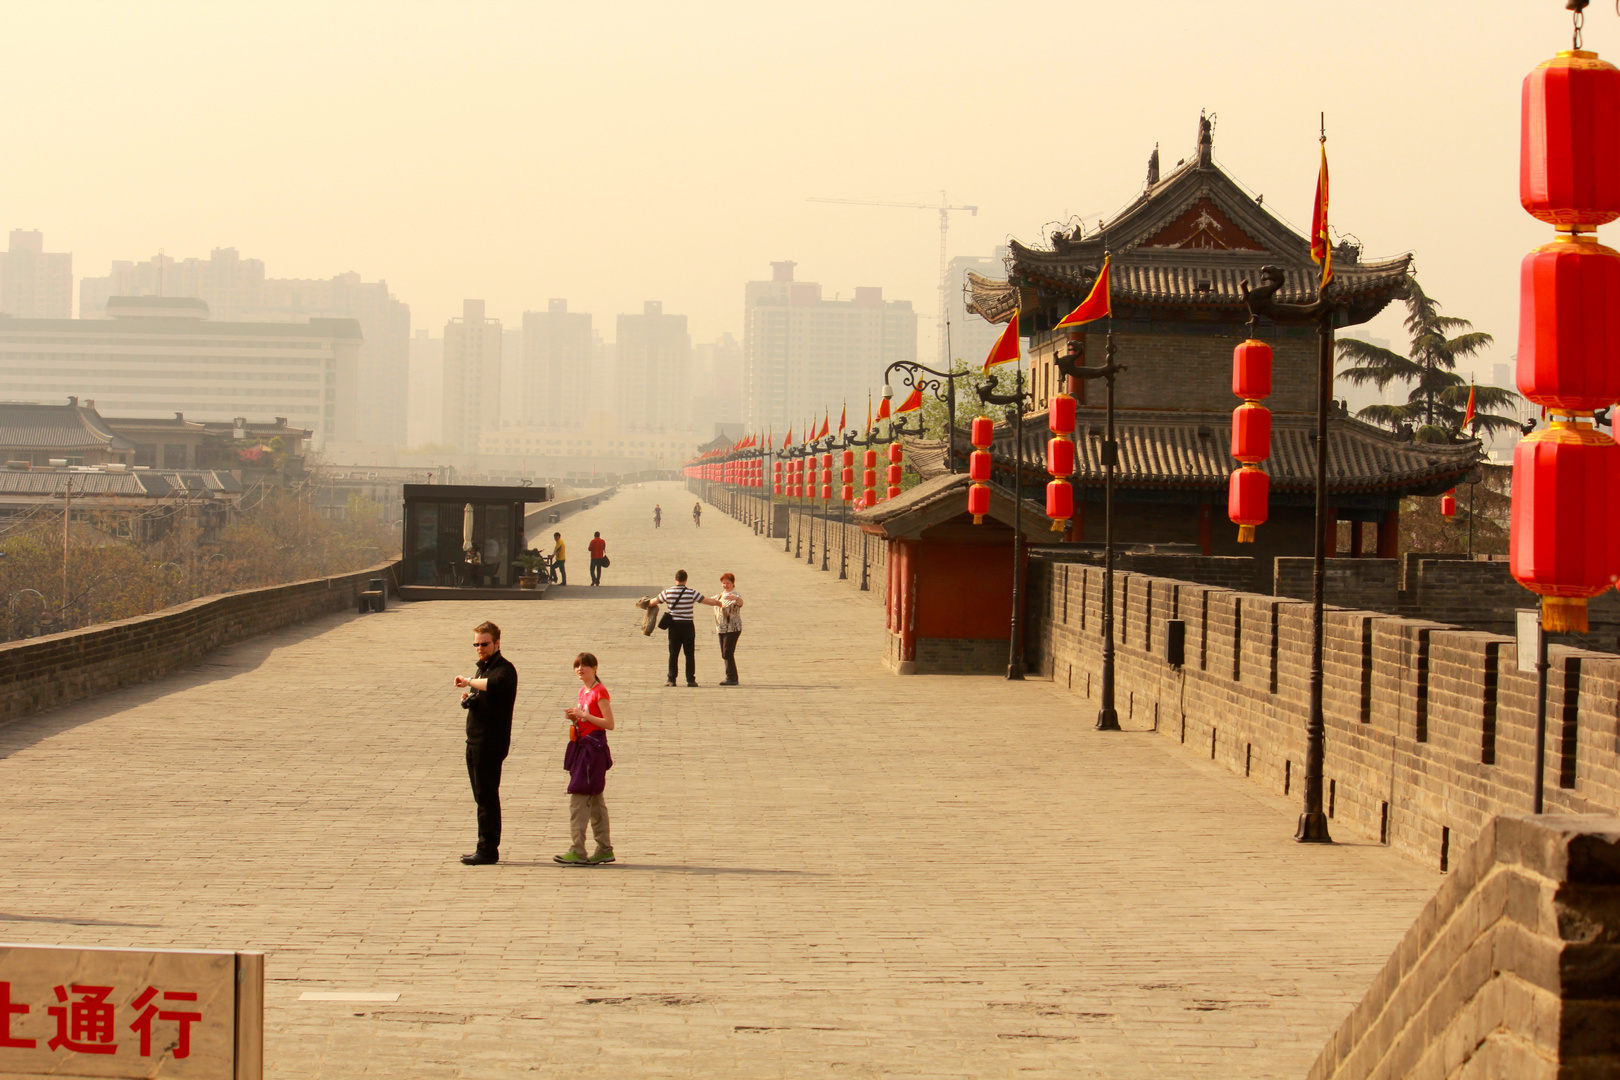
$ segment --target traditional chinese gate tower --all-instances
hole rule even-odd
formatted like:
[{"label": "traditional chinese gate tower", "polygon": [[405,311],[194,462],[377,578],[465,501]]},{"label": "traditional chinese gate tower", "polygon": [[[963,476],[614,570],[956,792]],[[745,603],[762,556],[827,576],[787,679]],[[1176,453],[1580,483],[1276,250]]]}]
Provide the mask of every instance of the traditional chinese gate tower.
[{"label": "traditional chinese gate tower", "polygon": [[[1201,119],[1196,153],[1161,178],[1155,148],[1143,190],[1134,202],[1096,232],[1053,233],[1049,250],[1012,242],[1008,278],[1002,282],[971,274],[971,308],[993,323],[1006,322],[1016,306],[1029,344],[1036,416],[1026,419],[1025,491],[1037,490],[1047,479],[1042,468],[1046,402],[1063,389],[1053,359],[1074,338],[1098,365],[1109,321],[1088,324],[1081,335],[1050,329],[1089,292],[1107,251],[1112,255],[1113,327],[1118,362],[1128,367],[1116,389],[1120,467],[1116,491],[1115,539],[1122,543],[1181,543],[1207,554],[1259,556],[1263,574],[1256,587],[1268,588],[1273,556],[1312,553],[1317,339],[1314,327],[1280,327],[1261,319],[1257,335],[1275,348],[1273,392],[1266,404],[1273,414],[1269,518],[1250,543],[1238,544],[1238,529],[1226,515],[1228,475],[1240,464],[1231,457],[1232,347],[1247,336],[1241,281],[1259,286],[1262,266],[1282,267],[1285,283],[1276,300],[1305,303],[1315,298],[1317,270],[1307,240],[1277,219],[1212,161],[1212,124]],[[1329,554],[1335,554],[1338,521],[1354,521],[1350,555],[1396,556],[1399,499],[1409,495],[1438,495],[1458,482],[1480,458],[1477,444],[1420,445],[1344,414],[1330,419]],[[1341,325],[1362,324],[1404,294],[1411,255],[1365,262],[1358,247],[1345,243],[1334,249],[1335,290],[1349,302]],[[1102,403],[1096,387],[1069,387],[1078,398],[1075,532],[1084,540],[1102,539]],[[1011,485],[1012,430],[1002,426],[995,445],[998,481]]]}]

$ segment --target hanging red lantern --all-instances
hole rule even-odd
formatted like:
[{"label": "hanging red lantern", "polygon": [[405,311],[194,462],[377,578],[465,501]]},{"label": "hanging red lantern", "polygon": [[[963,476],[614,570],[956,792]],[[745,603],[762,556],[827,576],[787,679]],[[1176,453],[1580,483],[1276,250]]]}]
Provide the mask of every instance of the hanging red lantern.
[{"label": "hanging red lantern", "polygon": [[872,469],[876,467],[878,455],[876,451],[872,449],[868,449],[863,452],[862,461],[864,469]]},{"label": "hanging red lantern", "polygon": [[1268,514],[1269,476],[1255,465],[1246,465],[1231,474],[1229,483],[1228,516],[1239,528],[1238,542],[1253,542],[1254,529],[1266,521]]},{"label": "hanging red lantern", "polygon": [[869,467],[863,470],[862,477],[862,486],[868,489],[875,488],[877,481],[877,472],[875,468]]},{"label": "hanging red lantern", "polygon": [[972,484],[968,490],[968,511],[973,517],[973,524],[981,524],[983,517],[989,513],[990,499],[990,492],[988,486],[981,484]]},{"label": "hanging red lantern", "polygon": [[854,489],[852,484],[846,483],[841,486],[841,500],[846,503],[850,503],[854,497],[853,493]]},{"label": "hanging red lantern", "polygon": [[886,479],[888,484],[892,486],[899,485],[902,481],[902,476],[903,466],[896,464],[891,464],[886,467]]},{"label": "hanging red lantern", "polygon": [[991,477],[991,456],[987,451],[975,450],[969,455],[969,479],[975,482],[988,482]]},{"label": "hanging red lantern", "polygon": [[1273,350],[1266,342],[1249,338],[1235,347],[1233,358],[1233,379],[1232,388],[1234,395],[1246,401],[1257,401],[1269,396],[1272,391]]},{"label": "hanging red lantern", "polygon": [[887,448],[887,461],[892,464],[897,464],[901,463],[903,455],[903,448],[901,443],[897,442],[891,442]]},{"label": "hanging red lantern", "polygon": [[1061,531],[1066,522],[1073,518],[1074,503],[1072,486],[1068,482],[1055,480],[1048,483],[1046,490],[1046,515],[1054,521],[1053,531]]},{"label": "hanging red lantern", "polygon": [[1549,407],[1586,412],[1620,401],[1620,253],[1583,236],[1562,237],[1529,253],[1521,263],[1520,325],[1516,372],[1518,388],[1529,400]]},{"label": "hanging red lantern", "polygon": [[986,416],[978,416],[971,421],[971,442],[975,447],[986,449],[992,445],[994,425],[992,419]]},{"label": "hanging red lantern", "polygon": [[1450,489],[1442,495],[1440,503],[1440,511],[1442,516],[1447,519],[1455,518],[1457,507],[1455,495],[1455,489]]},{"label": "hanging red lantern", "polygon": [[841,460],[843,467],[848,468],[853,466],[855,459],[855,455],[853,449],[846,449],[842,451]]},{"label": "hanging red lantern", "polygon": [[1077,400],[1071,395],[1060,393],[1052,397],[1049,403],[1048,416],[1049,430],[1056,435],[1070,435],[1076,430]]},{"label": "hanging red lantern", "polygon": [[1529,73],[1522,84],[1520,199],[1525,210],[1538,219],[1561,228],[1587,230],[1620,217],[1620,69],[1598,58],[1595,51],[1564,50]]},{"label": "hanging red lantern", "polygon": [[1550,633],[1587,632],[1586,600],[1611,588],[1620,572],[1620,512],[1620,444],[1585,424],[1556,419],[1547,427],[1524,438],[1515,448],[1510,526],[1510,572],[1524,587],[1542,596],[1542,627]]},{"label": "hanging red lantern", "polygon": [[841,482],[845,484],[852,484],[854,480],[854,474],[855,470],[850,466],[844,466],[841,470]]},{"label": "hanging red lantern", "polygon": [[1047,470],[1053,478],[1065,479],[1074,473],[1076,454],[1074,441],[1065,437],[1054,437],[1048,440],[1047,449]]},{"label": "hanging red lantern", "polygon": [[1230,456],[1242,463],[1255,464],[1269,457],[1271,429],[1271,412],[1264,407],[1253,402],[1246,402],[1234,411]]}]

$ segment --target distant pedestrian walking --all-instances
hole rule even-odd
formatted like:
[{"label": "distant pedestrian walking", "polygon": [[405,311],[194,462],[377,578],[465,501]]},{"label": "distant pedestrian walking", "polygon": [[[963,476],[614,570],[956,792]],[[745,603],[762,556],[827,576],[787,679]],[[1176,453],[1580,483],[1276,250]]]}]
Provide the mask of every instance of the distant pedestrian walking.
[{"label": "distant pedestrian walking", "polygon": [[[604,798],[606,772],[612,767],[612,759],[605,732],[616,728],[608,689],[597,678],[598,660],[592,653],[582,652],[574,659],[574,670],[582,684],[578,697],[578,707],[565,709],[565,717],[570,721],[564,767],[569,773],[571,847],[565,853],[554,857],[555,862],[566,865],[598,865],[615,861],[610,835],[609,817]],[[587,857],[585,847],[587,822],[595,841],[595,851]]]},{"label": "distant pedestrian walking", "polygon": [[735,592],[735,576],[728,572],[720,576],[721,591],[711,600],[704,601],[714,606],[721,656],[725,664],[725,679],[720,685],[739,686],[738,672],[735,660],[736,646],[742,630],[741,608],[744,600]]},{"label": "distant pedestrian walking", "polygon": [[701,516],[702,510],[700,502],[694,504],[693,513],[694,526],[700,527],[701,523]]},{"label": "distant pedestrian walking", "polygon": [[608,561],[605,555],[605,542],[597,530],[588,545],[588,550],[590,554],[590,584],[595,587],[601,584],[601,570],[607,566]]},{"label": "distant pedestrian walking", "polygon": [[695,678],[695,628],[693,620],[694,604],[707,601],[700,592],[687,586],[688,573],[683,569],[676,572],[674,585],[659,593],[655,601],[668,609],[659,623],[667,630],[669,655],[667,686],[676,686],[678,660],[681,653],[685,653],[686,684],[693,687],[698,685]]},{"label": "distant pedestrian walking", "polygon": [[499,790],[503,763],[509,750],[517,681],[516,669],[500,652],[500,628],[487,620],[475,627],[473,646],[478,654],[475,676],[455,676],[455,686],[465,688],[460,704],[466,711],[466,763],[477,810],[478,843],[475,852],[460,859],[466,865],[496,864],[502,829]]},{"label": "distant pedestrian walking", "polygon": [[655,504],[653,515],[654,524],[656,529],[661,527],[661,506]]}]

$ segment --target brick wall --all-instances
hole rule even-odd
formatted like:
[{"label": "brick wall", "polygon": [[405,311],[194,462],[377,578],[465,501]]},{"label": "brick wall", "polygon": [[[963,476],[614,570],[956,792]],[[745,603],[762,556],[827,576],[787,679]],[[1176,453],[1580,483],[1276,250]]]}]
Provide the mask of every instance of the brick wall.
[{"label": "brick wall", "polygon": [[1424,909],[1361,1002],[1330,1039],[1309,1074],[1310,1080],[1365,1080],[1376,1077],[1512,1077],[1521,1080],[1620,1076],[1620,979],[1615,978],[1620,933],[1620,818],[1566,816],[1497,818],[1473,845],[1455,856],[1450,877]]},{"label": "brick wall", "polygon": [[222,646],[326,614],[356,610],[358,595],[372,578],[382,577],[390,594],[395,590],[397,564],[392,562],[354,573],[204,598],[146,615],[0,646],[0,723],[159,677],[196,662]]},{"label": "brick wall", "polygon": [[[1324,594],[1326,602],[1335,605],[1396,613],[1400,597],[1399,566],[1396,559],[1356,558],[1324,559]],[[1307,557],[1277,557],[1275,561],[1273,593],[1280,596],[1309,600],[1313,594],[1314,559]],[[1435,617],[1425,610],[1425,617]]]},{"label": "brick wall", "polygon": [[[1437,867],[1443,845],[1454,852],[1476,839],[1492,817],[1531,809],[1536,674],[1517,670],[1512,638],[1384,613],[1328,608],[1324,646],[1327,784],[1334,832],[1386,841]],[[1124,722],[1147,726],[1276,793],[1298,796],[1303,779],[1310,654],[1310,603],[1125,572],[1116,574],[1116,705]],[[1554,645],[1548,699],[1546,799],[1549,813],[1614,813],[1620,806],[1619,724],[1620,658]],[[1100,688],[1102,570],[1084,565],[1035,563],[1031,570],[1027,649],[1031,667],[1082,697],[1076,716],[1093,716]],[[1186,622],[1187,665],[1177,670],[1163,661],[1164,622],[1175,617]]]}]

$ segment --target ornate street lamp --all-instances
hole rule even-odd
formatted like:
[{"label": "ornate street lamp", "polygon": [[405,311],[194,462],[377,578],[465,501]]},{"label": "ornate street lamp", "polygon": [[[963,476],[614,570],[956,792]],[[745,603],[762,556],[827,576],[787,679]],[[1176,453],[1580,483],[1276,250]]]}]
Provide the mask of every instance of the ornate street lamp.
[{"label": "ornate street lamp", "polygon": [[[912,361],[895,361],[887,367],[884,374],[884,398],[892,398],[892,392],[889,387],[890,376],[897,371],[902,372],[901,386],[924,392],[931,392],[947,406],[947,464],[950,472],[955,473],[954,443],[956,407],[955,380],[967,377],[965,372],[941,372]],[[923,431],[920,414],[916,434],[920,437]]]},{"label": "ornate street lamp", "polygon": [[[873,484],[864,483],[865,473],[874,472],[876,463],[875,452],[872,447],[884,441],[880,439],[875,429],[867,431],[865,439],[854,437],[853,428],[846,438],[846,446],[851,447],[859,446],[863,448],[863,491],[871,493],[875,485],[875,474]],[[860,591],[869,591],[869,561],[866,538],[863,532],[861,545],[862,563]],[[862,503],[863,507],[869,504],[863,496]],[[840,577],[846,577],[842,569]]]},{"label": "ornate street lamp", "polygon": [[995,394],[996,377],[989,374],[983,384],[976,388],[977,397],[986,405],[1009,405],[1014,423],[1014,522],[1012,607],[1009,643],[1009,659],[1006,679],[1020,681],[1024,679],[1020,618],[1022,542],[1022,507],[1023,421],[1024,405],[1033,395],[1025,391],[1023,370],[1020,364],[1016,373],[1015,390],[1007,394]]},{"label": "ornate street lamp", "polygon": [[1055,356],[1055,364],[1060,374],[1076,379],[1104,378],[1106,386],[1106,432],[1101,455],[1105,470],[1104,503],[1104,576],[1102,629],[1103,639],[1100,706],[1095,728],[1102,731],[1120,731],[1115,700],[1114,563],[1113,521],[1115,480],[1118,463],[1118,446],[1115,436],[1115,377],[1127,368],[1114,362],[1115,347],[1111,328],[1106,337],[1105,364],[1094,369],[1081,363],[1079,342],[1071,337],[1066,353]]}]

